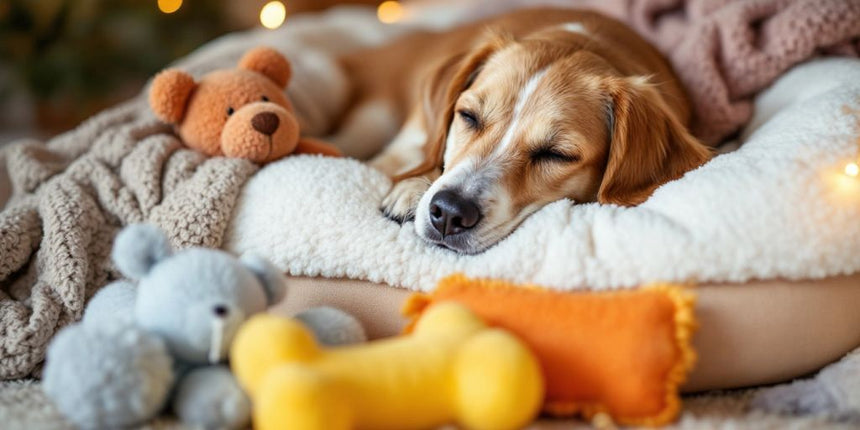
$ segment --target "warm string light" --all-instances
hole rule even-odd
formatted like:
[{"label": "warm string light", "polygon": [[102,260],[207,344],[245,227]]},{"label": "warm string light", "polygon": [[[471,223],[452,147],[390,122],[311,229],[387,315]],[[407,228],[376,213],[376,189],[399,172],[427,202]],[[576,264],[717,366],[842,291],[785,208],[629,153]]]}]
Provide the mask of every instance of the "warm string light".
[{"label": "warm string light", "polygon": [[382,22],[388,24],[394,23],[402,19],[404,12],[403,6],[399,2],[388,0],[390,1],[385,1],[378,6],[377,13],[378,19]]},{"label": "warm string light", "polygon": [[164,13],[169,14],[173,13],[180,9],[182,5],[183,1],[181,0],[158,0],[157,3],[159,10]]},{"label": "warm string light", "polygon": [[286,9],[283,3],[280,1],[275,0],[269,2],[264,5],[260,12],[260,21],[263,26],[269,29],[275,29],[281,26],[285,20],[286,16]]},{"label": "warm string light", "polygon": [[845,166],[844,171],[845,175],[852,177],[857,177],[860,172],[860,166],[858,166],[858,164],[854,162],[850,162]]}]

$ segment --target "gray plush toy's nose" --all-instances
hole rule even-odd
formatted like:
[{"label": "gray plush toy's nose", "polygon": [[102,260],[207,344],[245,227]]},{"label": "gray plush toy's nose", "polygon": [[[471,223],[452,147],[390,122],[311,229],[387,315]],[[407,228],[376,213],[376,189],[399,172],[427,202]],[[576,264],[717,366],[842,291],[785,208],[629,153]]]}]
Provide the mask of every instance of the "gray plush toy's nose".
[{"label": "gray plush toy's nose", "polygon": [[213,306],[212,310],[215,316],[219,318],[226,318],[229,314],[230,313],[229,309],[226,305],[220,304]]}]

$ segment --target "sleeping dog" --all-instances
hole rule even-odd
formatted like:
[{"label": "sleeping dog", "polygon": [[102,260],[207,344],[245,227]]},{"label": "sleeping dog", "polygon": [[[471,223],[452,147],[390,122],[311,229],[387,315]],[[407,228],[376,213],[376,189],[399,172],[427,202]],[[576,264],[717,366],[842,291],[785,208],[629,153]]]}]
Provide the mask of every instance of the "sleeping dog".
[{"label": "sleeping dog", "polygon": [[686,131],[691,112],[682,86],[660,53],[623,24],[595,13],[569,10],[534,9],[521,10],[440,33],[414,33],[383,47],[350,55],[342,60],[355,85],[355,103],[333,140],[350,155],[365,156],[383,149],[370,163],[393,178],[395,185],[382,202],[383,214],[399,222],[414,219],[415,232],[425,240],[463,253],[479,253],[505,237],[527,217],[549,202],[566,198],[576,202],[596,202],[629,206],[644,202],[657,187],[704,163],[710,156],[710,151]]}]

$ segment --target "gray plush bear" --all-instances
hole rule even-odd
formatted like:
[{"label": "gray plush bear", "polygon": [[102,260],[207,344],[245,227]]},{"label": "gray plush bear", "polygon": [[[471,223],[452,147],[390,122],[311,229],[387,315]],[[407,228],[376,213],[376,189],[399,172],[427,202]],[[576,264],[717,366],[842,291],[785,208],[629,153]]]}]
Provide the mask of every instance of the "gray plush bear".
[{"label": "gray plush bear", "polygon": [[[231,342],[240,324],[254,313],[262,312],[285,296],[285,277],[266,260],[251,255],[239,259],[219,250],[195,248],[173,253],[166,237],[159,229],[146,225],[135,225],[122,230],[115,242],[112,257],[119,270],[138,285],[122,280],[106,286],[92,298],[81,323],[69,326],[57,334],[48,349],[42,387],[61,412],[75,424],[84,428],[115,428],[136,425],[153,418],[168,405],[183,422],[199,428],[242,428],[250,423],[250,403],[225,364]],[[314,308],[299,316],[316,334],[322,343],[352,343],[366,340],[362,326],[351,316],[333,308]]]}]

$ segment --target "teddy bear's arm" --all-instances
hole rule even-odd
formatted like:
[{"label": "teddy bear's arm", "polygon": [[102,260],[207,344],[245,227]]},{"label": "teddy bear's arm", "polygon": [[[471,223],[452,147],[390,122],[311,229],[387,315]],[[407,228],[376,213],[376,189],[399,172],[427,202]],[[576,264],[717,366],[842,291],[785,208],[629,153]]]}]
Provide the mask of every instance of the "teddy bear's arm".
[{"label": "teddy bear's arm", "polygon": [[327,156],[339,157],[343,156],[342,152],[336,147],[321,140],[307,137],[301,137],[295,150],[294,154],[319,154]]}]

